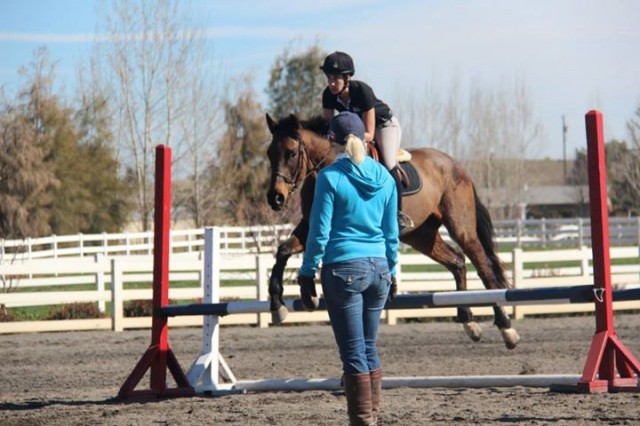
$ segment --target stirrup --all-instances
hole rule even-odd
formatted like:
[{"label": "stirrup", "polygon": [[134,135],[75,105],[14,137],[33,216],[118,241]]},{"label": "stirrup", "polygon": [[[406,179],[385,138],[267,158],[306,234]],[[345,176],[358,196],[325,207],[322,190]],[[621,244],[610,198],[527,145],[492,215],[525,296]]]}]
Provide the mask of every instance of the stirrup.
[{"label": "stirrup", "polygon": [[397,216],[399,228],[400,232],[401,231],[414,228],[415,226],[414,222],[413,221],[410,216],[405,213],[401,211],[399,211]]}]

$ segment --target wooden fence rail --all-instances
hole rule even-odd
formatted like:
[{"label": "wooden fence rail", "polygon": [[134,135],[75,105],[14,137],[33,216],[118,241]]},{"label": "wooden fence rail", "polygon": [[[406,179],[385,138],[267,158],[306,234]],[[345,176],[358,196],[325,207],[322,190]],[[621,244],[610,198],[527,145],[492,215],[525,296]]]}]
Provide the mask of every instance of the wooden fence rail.
[{"label": "wooden fence rail", "polygon": [[[111,234],[83,234],[37,238],[29,238],[22,240],[0,240],[0,264],[9,263],[26,259],[70,257],[94,255],[113,256],[151,255],[153,250],[153,232],[149,231]],[[590,219],[572,218],[568,219],[535,219],[494,221],[497,242],[521,247],[565,248],[569,247],[578,248],[590,244]],[[244,227],[220,227],[221,252],[226,253],[274,253],[279,243],[286,239],[293,229],[293,225],[283,225]],[[640,245],[640,217],[630,217],[628,218],[610,218],[609,225],[612,246],[623,246]],[[202,251],[204,246],[204,228],[171,231],[171,253],[190,253]],[[443,229],[443,236],[448,239],[447,232]]]},{"label": "wooden fence rail", "polygon": [[[0,304],[8,308],[30,306],[50,306],[80,302],[97,302],[106,317],[101,319],[6,322],[0,323],[0,333],[105,329],[120,331],[129,328],[145,328],[151,326],[151,317],[124,317],[124,305],[131,300],[149,300],[153,297],[151,288],[153,259],[147,255],[109,257],[98,255],[55,259],[34,259],[0,265],[0,277],[17,282],[17,291],[0,294]],[[549,251],[524,251],[519,249],[499,254],[510,270],[511,280],[516,288],[533,288],[593,284],[590,248]],[[221,298],[228,300],[267,300],[267,283],[273,261],[273,255],[223,254],[221,264]],[[400,257],[399,288],[401,293],[454,290],[454,283],[450,274],[442,268],[434,272],[421,271],[419,265],[437,265],[433,261],[421,255],[402,253]],[[172,255],[169,268],[171,282],[191,282],[190,286],[170,289],[169,296],[172,300],[190,302],[202,298],[202,261],[199,252]],[[621,288],[640,285],[640,246],[611,248],[613,286]],[[564,305],[538,305],[511,307],[506,308],[517,319],[527,315],[593,311],[593,304],[570,304]],[[401,318],[450,317],[456,316],[453,308],[386,311],[383,317],[387,323],[394,324]],[[221,318],[221,324],[256,324],[261,327],[269,326],[271,316],[263,314],[242,314]],[[294,279],[302,258],[294,257],[289,262],[286,272],[285,297],[297,297],[299,291]],[[286,322],[307,322],[328,321],[327,312],[291,312]],[[197,326],[202,324],[202,317],[170,318],[171,326]],[[614,302],[614,309],[640,310],[640,301]],[[469,272],[468,289],[482,289],[481,283],[475,272]],[[28,291],[42,286],[55,284],[67,287],[62,291]],[[491,315],[491,308],[481,307],[474,310],[477,316]],[[147,289],[127,289],[129,283],[149,283]],[[79,291],[73,289],[76,284],[91,284],[95,289]]]}]

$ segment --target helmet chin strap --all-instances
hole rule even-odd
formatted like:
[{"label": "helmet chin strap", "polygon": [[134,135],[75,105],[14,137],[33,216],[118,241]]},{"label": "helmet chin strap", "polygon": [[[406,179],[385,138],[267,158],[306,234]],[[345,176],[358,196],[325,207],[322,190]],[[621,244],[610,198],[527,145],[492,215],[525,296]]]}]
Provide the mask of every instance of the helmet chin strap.
[{"label": "helmet chin strap", "polygon": [[348,77],[343,76],[345,84],[344,85],[343,89],[339,90],[341,91],[337,93],[336,96],[338,96],[342,95],[344,91],[348,88],[350,80],[348,79],[346,78]]}]

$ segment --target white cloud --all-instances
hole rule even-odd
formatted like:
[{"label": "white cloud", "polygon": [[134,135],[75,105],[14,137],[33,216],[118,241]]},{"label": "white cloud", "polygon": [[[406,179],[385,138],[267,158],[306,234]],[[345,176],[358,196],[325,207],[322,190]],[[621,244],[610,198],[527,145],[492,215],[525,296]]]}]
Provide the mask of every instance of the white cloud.
[{"label": "white cloud", "polygon": [[86,34],[82,33],[74,34],[52,33],[28,33],[6,32],[0,32],[0,42],[16,42],[39,43],[82,43],[90,41],[94,38],[94,34]]}]

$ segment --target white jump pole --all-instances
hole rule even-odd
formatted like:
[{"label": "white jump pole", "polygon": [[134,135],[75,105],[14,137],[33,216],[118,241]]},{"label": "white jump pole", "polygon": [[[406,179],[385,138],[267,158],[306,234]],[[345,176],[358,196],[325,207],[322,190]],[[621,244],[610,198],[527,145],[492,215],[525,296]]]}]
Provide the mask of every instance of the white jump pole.
[{"label": "white jump pole", "polygon": [[[575,385],[578,381],[581,375],[566,375],[557,374],[553,375],[502,375],[490,376],[486,375],[464,376],[390,377],[383,377],[383,388],[387,389],[403,387],[412,388],[475,388],[523,386],[528,387],[549,387],[554,384]],[[343,388],[338,378],[330,378],[328,379],[282,379],[246,380],[236,382],[233,387],[235,390],[244,392],[251,391],[294,391],[317,390],[339,390]]]}]

